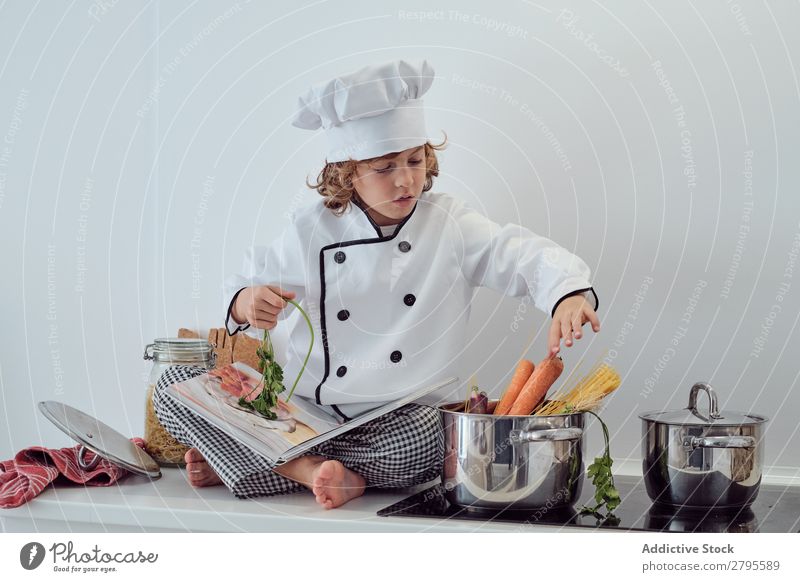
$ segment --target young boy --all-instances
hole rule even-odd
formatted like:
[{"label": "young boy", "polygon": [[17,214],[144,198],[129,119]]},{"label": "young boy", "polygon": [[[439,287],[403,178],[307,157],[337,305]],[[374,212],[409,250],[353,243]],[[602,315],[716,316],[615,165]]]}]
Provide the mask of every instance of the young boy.
[{"label": "young boy", "polygon": [[[548,341],[552,353],[559,352],[561,338],[570,347],[588,321],[598,332],[597,297],[589,281],[590,270],[584,262],[550,240],[518,225],[497,225],[453,196],[429,192],[438,173],[437,148],[426,137],[422,96],[432,84],[433,70],[426,61],[416,65],[402,60],[367,67],[313,87],[301,98],[294,125],[308,129],[324,128],[328,141],[327,163],[313,185],[323,198],[297,211],[281,237],[270,248],[254,247],[248,251],[242,272],[225,281],[226,325],[231,335],[246,329],[274,329],[287,298],[302,302],[312,321],[317,341],[293,397],[305,397],[345,420],[448,376],[458,375],[454,365],[465,343],[471,301],[476,287],[486,286],[512,297],[530,296],[537,307],[553,316]],[[193,485],[202,486],[223,482],[240,498],[311,489],[323,508],[336,507],[363,493],[365,486],[394,487],[423,483],[440,476],[444,441],[438,411],[413,403],[357,428],[281,466],[276,467],[160,396],[164,386],[203,371],[173,366],[164,373],[154,394],[155,409],[165,427],[178,439],[194,448],[185,456]],[[285,379],[297,377],[311,338],[304,320],[290,329]],[[588,290],[594,295],[594,309],[586,299]]]}]

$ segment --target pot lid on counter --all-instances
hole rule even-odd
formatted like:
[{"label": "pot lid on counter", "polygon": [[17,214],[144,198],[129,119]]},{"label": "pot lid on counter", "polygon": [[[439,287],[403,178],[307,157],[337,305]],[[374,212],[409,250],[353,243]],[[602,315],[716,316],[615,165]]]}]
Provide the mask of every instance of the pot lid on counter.
[{"label": "pot lid on counter", "polygon": [[[112,463],[132,472],[154,478],[161,478],[161,472],[158,463],[146,452],[129,439],[117,431],[93,417],[64,403],[56,401],[43,401],[38,403],[39,409],[46,418],[81,445],[78,454],[78,463],[83,470],[90,470],[96,467],[101,458],[105,458]],[[96,454],[95,458],[87,464],[84,460],[84,454],[87,449]]]},{"label": "pot lid on counter", "polygon": [[[643,413],[638,416],[644,420],[670,425],[719,426],[739,426],[766,422],[767,418],[763,416],[755,414],[730,411],[719,411],[716,393],[712,387],[707,382],[698,382],[693,385],[690,391],[689,404],[686,408],[668,411],[652,411]],[[697,405],[697,396],[700,391],[704,391],[708,395],[709,405],[708,410],[698,410]]]}]

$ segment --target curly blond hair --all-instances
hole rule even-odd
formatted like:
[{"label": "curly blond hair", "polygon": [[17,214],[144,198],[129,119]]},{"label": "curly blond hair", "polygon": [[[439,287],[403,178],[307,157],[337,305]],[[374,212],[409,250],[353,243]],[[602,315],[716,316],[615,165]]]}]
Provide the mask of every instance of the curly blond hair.
[{"label": "curly blond hair", "polygon": [[[305,182],[310,189],[316,189],[320,195],[324,197],[324,205],[339,217],[346,211],[354,196],[358,197],[352,181],[359,163],[371,163],[383,159],[391,159],[400,152],[396,152],[364,160],[350,160],[326,163],[320,172],[315,183]],[[435,152],[442,150],[446,147],[447,138],[446,133],[444,139],[440,144],[433,144],[428,141],[424,144],[424,148],[426,159],[426,175],[422,193],[430,190],[433,185],[433,178],[439,175],[438,160]]]}]

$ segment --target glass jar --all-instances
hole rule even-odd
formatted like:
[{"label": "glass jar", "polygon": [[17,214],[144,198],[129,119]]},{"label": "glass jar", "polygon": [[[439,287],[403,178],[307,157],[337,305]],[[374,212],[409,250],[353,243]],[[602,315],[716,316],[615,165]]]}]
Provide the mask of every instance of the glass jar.
[{"label": "glass jar", "polygon": [[205,339],[183,338],[157,338],[153,343],[146,346],[143,358],[154,362],[147,382],[144,439],[146,452],[162,467],[184,467],[186,463],[184,457],[189,448],[171,435],[161,424],[155,412],[153,398],[155,386],[163,372],[170,366],[179,364],[200,367],[206,370],[213,368],[215,359],[212,344]]}]

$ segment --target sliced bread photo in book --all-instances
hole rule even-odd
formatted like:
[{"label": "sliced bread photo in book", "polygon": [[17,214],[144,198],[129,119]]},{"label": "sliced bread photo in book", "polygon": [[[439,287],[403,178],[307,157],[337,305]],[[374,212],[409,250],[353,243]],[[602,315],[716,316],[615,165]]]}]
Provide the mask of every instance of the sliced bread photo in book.
[{"label": "sliced bread photo in book", "polygon": [[340,421],[309,399],[294,395],[289,402],[285,402],[285,392],[279,395],[277,404],[272,411],[277,419],[271,420],[251,408],[239,405],[240,399],[250,402],[261,393],[261,374],[241,361],[234,363],[167,387],[165,394],[179,404],[184,406],[258,454],[277,465],[297,457],[312,447],[391,411],[401,407],[456,381],[458,377],[451,377],[416,391],[404,397],[382,405],[346,422]]}]

